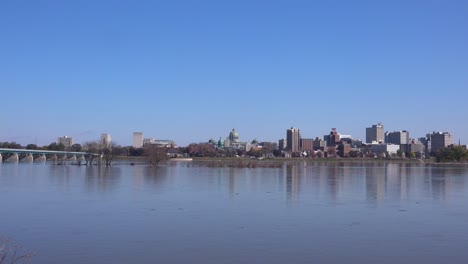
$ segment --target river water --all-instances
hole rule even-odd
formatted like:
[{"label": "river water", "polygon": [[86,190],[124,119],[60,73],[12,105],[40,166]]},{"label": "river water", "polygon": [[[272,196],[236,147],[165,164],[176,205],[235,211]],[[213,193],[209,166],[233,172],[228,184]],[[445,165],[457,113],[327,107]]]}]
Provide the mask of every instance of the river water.
[{"label": "river water", "polygon": [[207,166],[196,162],[178,162],[152,168],[142,165],[117,164],[109,168],[43,164],[0,164],[0,234],[14,239],[15,243],[39,253],[28,263],[426,263],[468,263],[468,166],[459,165],[432,165],[376,162],[360,163],[287,163],[271,168],[243,168]]}]

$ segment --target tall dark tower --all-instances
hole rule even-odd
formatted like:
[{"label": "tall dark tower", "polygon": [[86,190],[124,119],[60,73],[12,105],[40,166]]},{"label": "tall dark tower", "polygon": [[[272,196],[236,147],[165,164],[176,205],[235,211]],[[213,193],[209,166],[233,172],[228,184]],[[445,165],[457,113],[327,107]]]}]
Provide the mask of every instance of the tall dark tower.
[{"label": "tall dark tower", "polygon": [[300,130],[292,127],[289,129],[287,131],[287,150],[291,151],[292,153],[299,152],[300,150],[299,145],[300,147]]}]

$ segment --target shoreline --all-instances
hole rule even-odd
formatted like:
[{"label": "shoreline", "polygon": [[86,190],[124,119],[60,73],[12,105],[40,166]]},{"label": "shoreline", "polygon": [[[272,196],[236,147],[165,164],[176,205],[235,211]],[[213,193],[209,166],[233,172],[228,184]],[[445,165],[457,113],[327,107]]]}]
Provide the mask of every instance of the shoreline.
[{"label": "shoreline", "polygon": [[[221,166],[234,167],[279,167],[279,165],[287,164],[308,163],[325,163],[329,164],[338,163],[348,163],[352,164],[365,163],[365,164],[380,163],[409,164],[421,164],[434,166],[444,166],[448,165],[453,166],[453,165],[460,166],[468,166],[468,163],[464,162],[436,162],[435,159],[426,159],[422,160],[418,159],[383,159],[361,158],[281,158],[266,158],[262,159],[242,157],[187,157],[185,158],[174,158],[163,161],[160,163],[175,162],[188,162],[196,164],[201,164],[205,163],[209,166],[223,167]],[[141,156],[135,156],[131,157],[116,157],[113,161],[117,163],[120,161],[127,161],[132,162],[132,165],[142,165],[147,163],[147,157]]]}]

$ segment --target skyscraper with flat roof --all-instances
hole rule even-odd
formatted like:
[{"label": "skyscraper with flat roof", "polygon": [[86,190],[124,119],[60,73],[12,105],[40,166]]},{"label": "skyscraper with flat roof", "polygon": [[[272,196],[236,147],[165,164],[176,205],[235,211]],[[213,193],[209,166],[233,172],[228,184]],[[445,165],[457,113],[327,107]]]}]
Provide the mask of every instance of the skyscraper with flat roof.
[{"label": "skyscraper with flat roof", "polygon": [[384,133],[384,128],[383,124],[380,123],[376,125],[372,125],[372,127],[370,127],[366,128],[366,143],[370,143],[374,142],[383,143],[385,142]]},{"label": "skyscraper with flat roof", "polygon": [[278,149],[281,151],[285,150],[286,148],[287,150],[287,144],[286,139],[280,139],[278,142]]},{"label": "skyscraper with flat roof", "polygon": [[71,147],[73,144],[73,139],[72,137],[64,136],[63,137],[59,137],[57,140],[57,144],[62,144],[67,148]]},{"label": "skyscraper with flat roof", "polygon": [[453,145],[453,136],[451,133],[447,132],[434,132],[431,134],[427,136],[430,137],[431,151],[433,153],[437,153],[438,151],[451,145]]},{"label": "skyscraper with flat roof", "polygon": [[286,137],[287,143],[287,150],[288,150],[294,153],[300,151],[300,130],[292,127],[289,129],[287,131],[287,139]]},{"label": "skyscraper with flat roof", "polygon": [[143,145],[143,133],[141,132],[134,132],[133,135],[133,147],[136,148],[141,148]]},{"label": "skyscraper with flat roof", "polygon": [[313,151],[314,149],[314,140],[311,138],[301,138],[300,140],[301,144],[300,145],[301,151]]},{"label": "skyscraper with flat roof", "polygon": [[385,134],[385,143],[400,145],[409,144],[409,132],[405,130],[401,131],[387,132]]}]

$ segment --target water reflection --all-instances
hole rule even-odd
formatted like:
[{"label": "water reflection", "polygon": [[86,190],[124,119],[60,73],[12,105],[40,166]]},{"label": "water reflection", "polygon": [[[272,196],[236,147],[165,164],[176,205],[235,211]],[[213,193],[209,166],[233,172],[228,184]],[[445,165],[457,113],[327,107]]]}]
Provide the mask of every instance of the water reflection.
[{"label": "water reflection", "polygon": [[174,174],[173,173],[172,169],[175,169],[175,167],[171,167],[163,166],[158,167],[144,166],[142,172],[143,170],[143,175],[144,183],[147,184],[155,186],[162,187],[168,181],[170,176]]},{"label": "water reflection", "polygon": [[236,179],[237,179],[236,175],[235,170],[234,168],[229,168],[227,169],[228,181],[228,185],[229,195],[232,200],[237,194],[237,184]]},{"label": "water reflection", "polygon": [[350,262],[348,256],[355,257],[354,263],[370,262],[363,255],[368,255],[379,261],[389,254],[396,257],[386,262],[439,263],[432,259],[432,255],[461,255],[461,259],[467,259],[464,247],[467,237],[464,231],[468,222],[468,210],[465,204],[468,197],[468,168],[464,166],[440,166],[434,165],[376,162],[286,162],[273,167],[263,168],[230,167],[220,164],[209,166],[174,163],[153,168],[148,166],[123,164],[110,167],[60,166],[41,164],[0,164],[0,199],[7,202],[3,204],[2,229],[25,243],[28,248],[37,248],[40,253],[36,263],[117,263],[126,262],[153,263],[155,259],[165,263],[227,263],[252,262],[252,256],[266,263],[307,263],[322,262],[335,263]]},{"label": "water reflection", "polygon": [[84,167],[82,166],[80,167],[85,169],[85,176],[84,178],[86,190],[88,192],[94,192],[103,193],[115,191],[119,185],[122,179],[122,170],[120,167],[88,166]]},{"label": "water reflection", "polygon": [[195,166],[168,166],[155,169],[148,167],[133,167],[134,185],[142,187],[143,183],[139,178],[144,178],[144,183],[156,185],[163,189],[164,184],[178,180],[180,182],[189,182],[191,187],[204,189],[214,187],[219,191],[224,190],[231,200],[245,191],[284,194],[284,200],[293,204],[305,199],[320,199],[332,204],[343,203],[352,200],[362,200],[373,206],[377,206],[388,201],[398,201],[421,199],[446,200],[454,189],[465,190],[467,186],[467,167],[463,166],[453,167],[442,167],[413,163],[359,162],[344,162],[285,163],[279,168],[244,168],[222,167],[204,167],[199,164]]},{"label": "water reflection", "polygon": [[[337,162],[333,163],[317,162],[315,163],[285,163],[281,168],[269,169],[209,168],[195,167],[198,171],[194,173],[198,175],[209,174],[209,170],[216,170],[217,180],[216,185],[227,188],[228,195],[232,198],[246,189],[253,190],[265,190],[269,192],[275,190],[285,194],[285,201],[295,203],[300,201],[303,195],[306,199],[323,199],[331,204],[344,203],[350,199],[365,200],[369,205],[376,206],[387,201],[402,201],[410,199],[423,199],[446,200],[453,188],[466,189],[466,177],[456,177],[467,175],[467,167],[440,168],[420,164],[408,163],[365,162],[361,163]],[[196,181],[207,180],[197,176]]]},{"label": "water reflection", "polygon": [[284,168],[283,173],[284,171],[285,184],[286,192],[288,201],[296,201],[299,199],[300,183],[300,176],[302,175],[302,171],[300,172],[299,170],[300,166],[295,164],[293,165],[285,165]]}]

